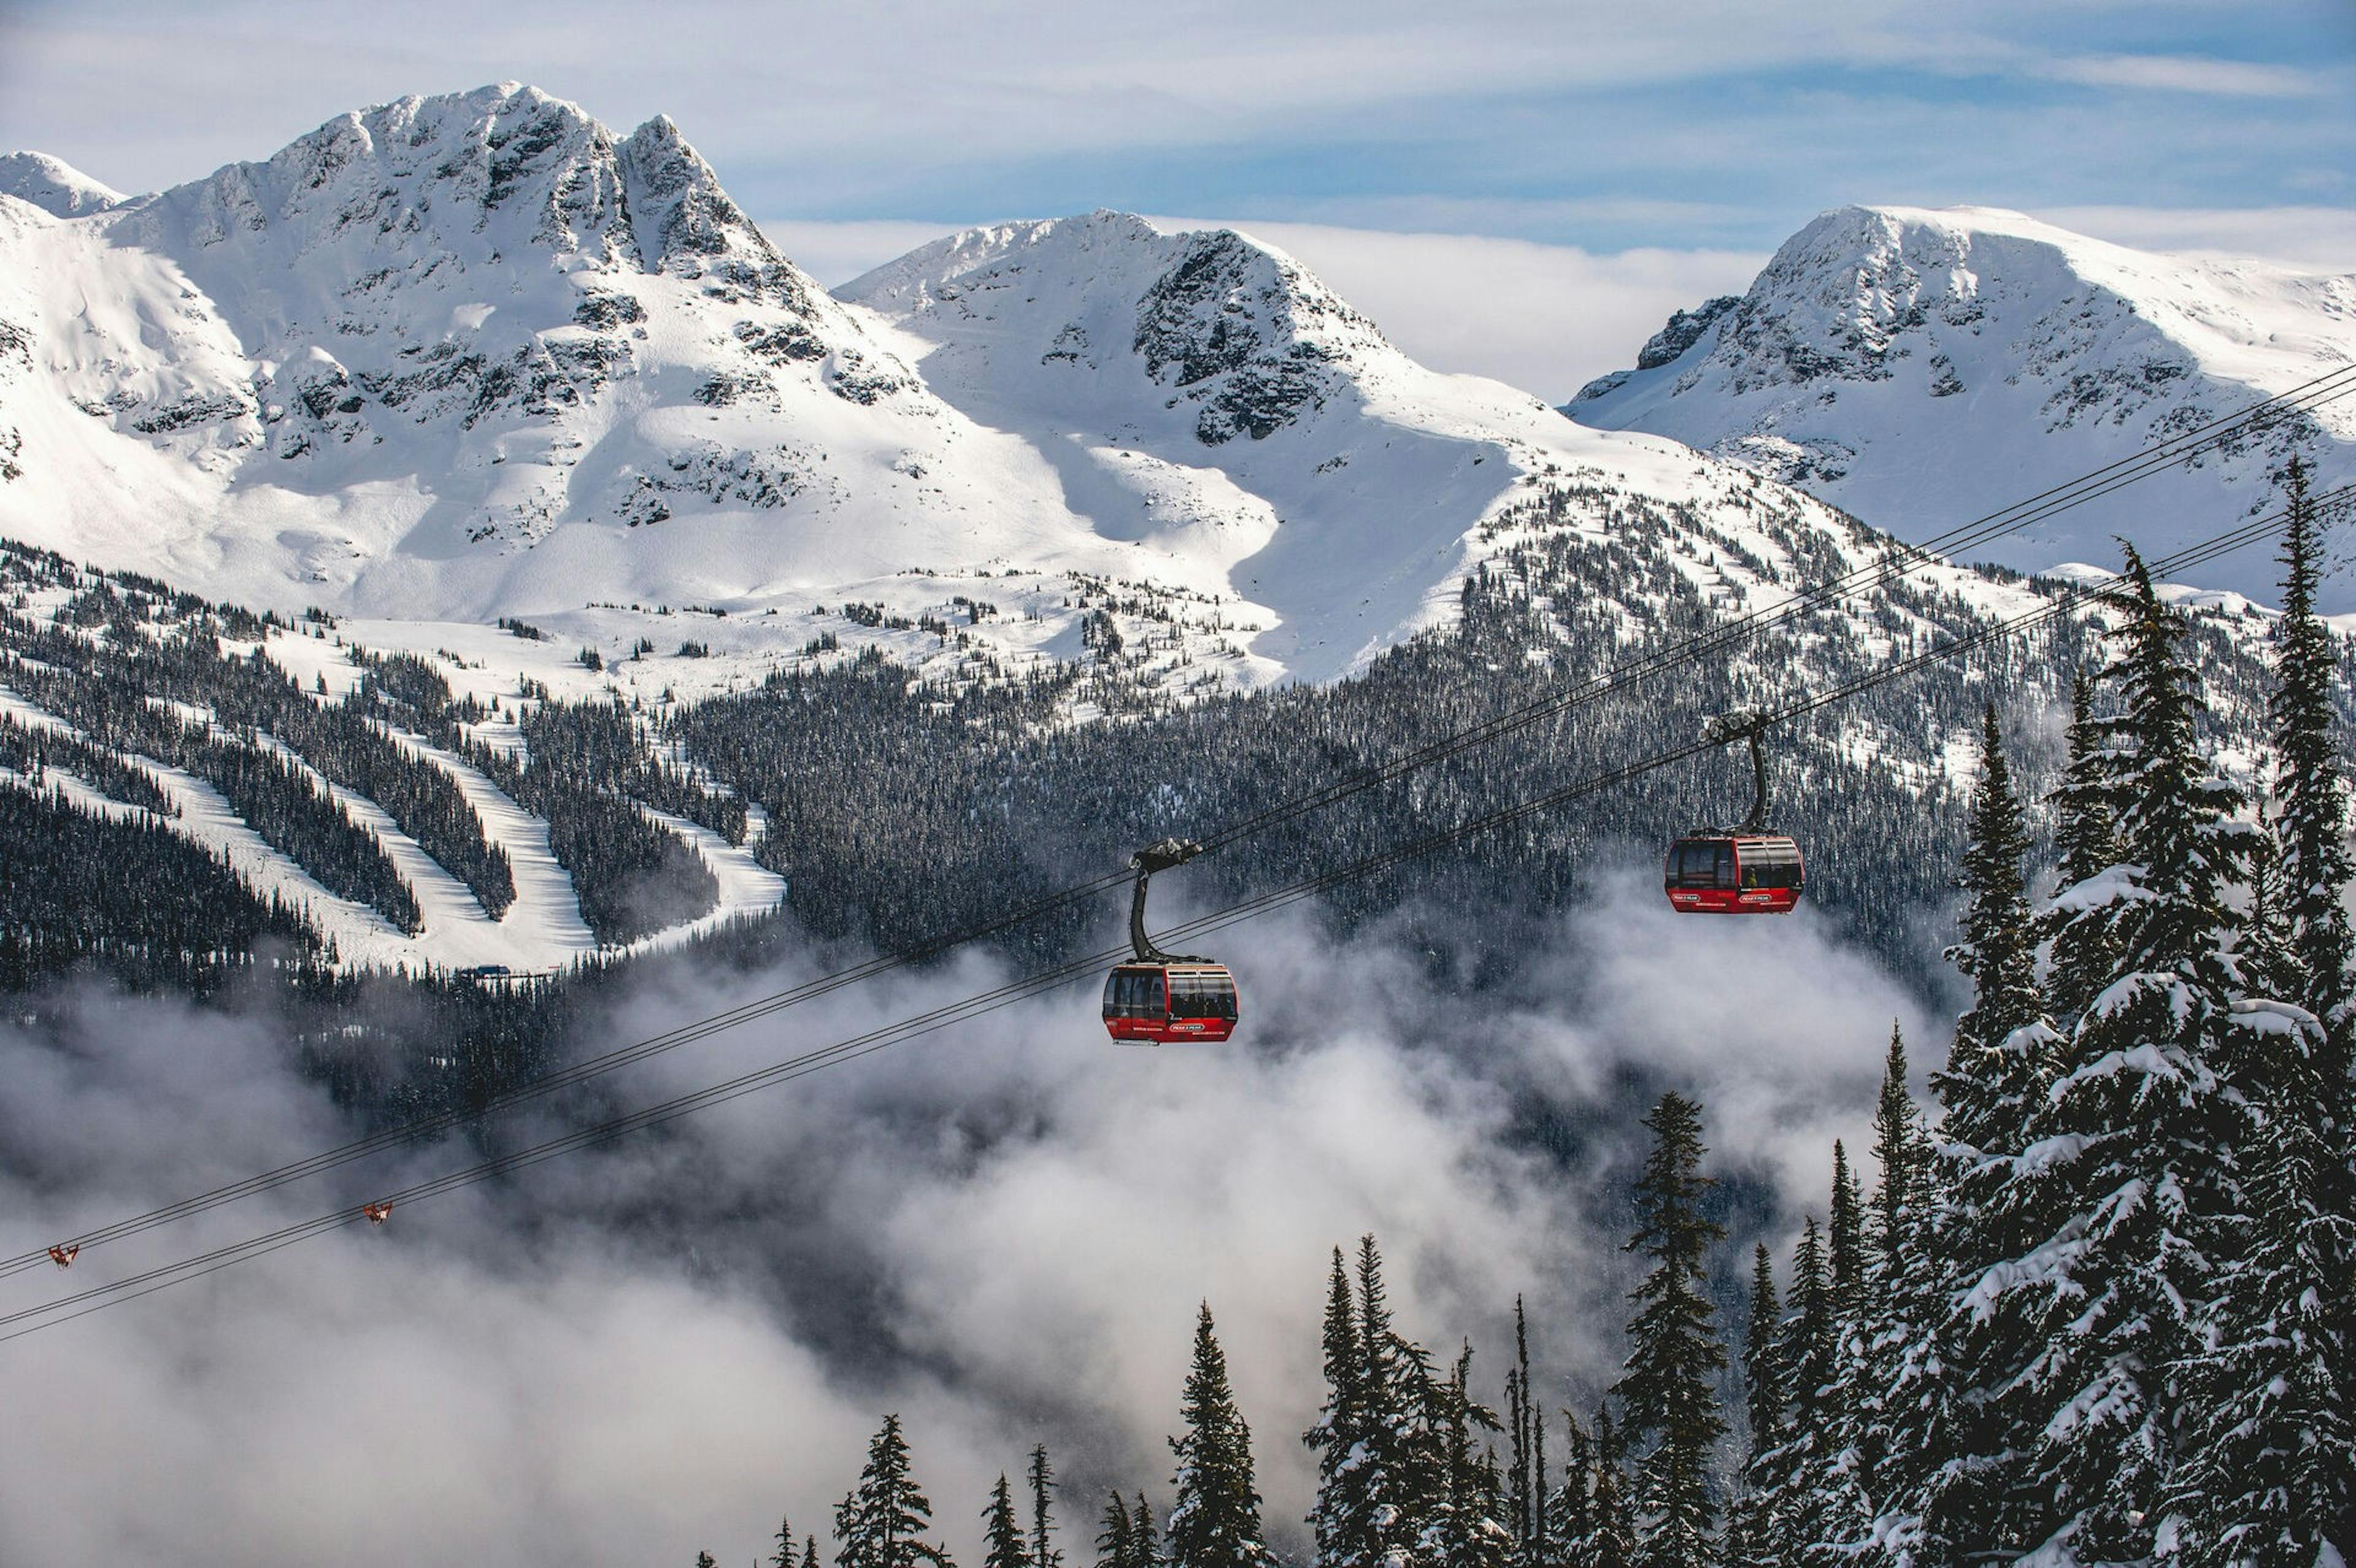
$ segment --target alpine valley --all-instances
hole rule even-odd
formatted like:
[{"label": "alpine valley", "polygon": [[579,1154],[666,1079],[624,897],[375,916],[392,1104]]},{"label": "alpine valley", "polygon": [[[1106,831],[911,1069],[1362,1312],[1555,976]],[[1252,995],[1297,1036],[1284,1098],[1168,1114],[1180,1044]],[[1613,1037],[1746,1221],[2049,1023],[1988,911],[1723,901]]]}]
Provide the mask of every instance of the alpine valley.
[{"label": "alpine valley", "polygon": [[[2347,805],[2356,583],[2329,556],[2356,475],[2356,278],[2129,251],[2004,211],[1843,208],[1810,221],[1742,294],[1690,307],[1569,406],[1419,364],[1297,261],[1246,234],[1099,211],[951,233],[830,292],[775,244],[668,118],[620,135],[573,104],[512,83],[346,113],[264,160],[130,197],[37,152],[0,159],[0,1277],[12,1390],[0,1498],[8,1562],[657,1563],[865,1567],[1507,1568],[2343,1568],[2355,1537],[2356,952]],[[2186,459],[1944,560],[1906,545],[2194,435]],[[705,71],[705,30],[573,5],[542,42],[604,52],[658,26]],[[1246,29],[1202,47],[1271,80]],[[1316,32],[1319,64],[1392,69]]]},{"label": "alpine valley", "polygon": [[[618,135],[573,105],[514,83],[348,113],[272,155],[153,196],[125,197],[37,153],[0,160],[0,571],[2,807],[59,821],[62,857],[156,856],[248,912],[220,943],[156,930],[154,901],[9,878],[17,971],[43,973],[96,952],[201,968],[279,929],[329,968],[535,972],[713,935],[785,905],[819,932],[896,944],[1120,858],[1135,841],[1251,811],[1708,626],[1876,558],[1898,534],[1922,534],[2356,356],[2356,283],[2135,255],[2001,214],[1847,210],[1810,224],[1742,298],[1689,312],[1564,414],[1502,383],[1428,370],[1288,256],[1230,229],[1177,231],[1109,211],[956,233],[829,293],[766,240],[669,119]],[[2052,585],[1933,562],[1889,592],[1492,746],[1479,764],[1354,800],[1201,876],[1210,892],[1242,891],[1409,824],[1454,821],[1741,706],[1838,680],[2037,604]],[[1910,965],[1945,831],[1916,805],[1954,789],[1982,697],[2019,686],[2048,704],[2086,617],[1794,727],[1793,805],[1848,828],[1816,870],[1851,929]],[[1435,877],[1520,907],[1727,805],[1731,765],[1638,780],[1553,834],[1453,850]],[[2283,458],[2304,450],[2326,485],[2347,469],[2349,415],[2335,407],[2120,496],[2155,551],[2265,508]],[[2201,613],[2222,736],[2248,755],[2265,615],[2241,596],[2173,591]],[[2017,566],[2100,560],[2117,515],[2094,508],[2004,548]],[[1384,909],[1435,880],[1380,879],[1333,897],[1344,912]],[[1922,455],[1978,443],[2008,456],[1951,470]],[[2255,550],[2229,569],[2254,590],[2273,569]],[[2051,736],[2024,719],[2033,778]]]}]

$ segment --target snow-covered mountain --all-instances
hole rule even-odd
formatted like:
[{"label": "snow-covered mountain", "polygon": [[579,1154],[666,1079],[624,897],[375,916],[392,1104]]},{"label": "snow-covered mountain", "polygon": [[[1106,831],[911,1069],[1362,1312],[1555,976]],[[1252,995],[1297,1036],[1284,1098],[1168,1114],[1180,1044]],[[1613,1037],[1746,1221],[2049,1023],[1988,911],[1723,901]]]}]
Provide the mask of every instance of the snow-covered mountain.
[{"label": "snow-covered mountain", "polygon": [[[2199,260],[2136,251],[1998,209],[1857,208],[1826,213],[1791,238],[1742,296],[1727,296],[1676,314],[1644,348],[1635,367],[1595,380],[1564,411],[1591,427],[1661,433],[1794,484],[1902,537],[1926,538],[2356,360],[2356,274],[2308,274],[2254,261]],[[2155,554],[2274,505],[2281,467],[2294,450],[2307,453],[2326,485],[2356,475],[2356,400],[2347,400],[1979,551],[2018,570],[2116,559],[2112,535],[2126,534]],[[2208,569],[2217,586],[2271,599],[2275,564],[2256,550]],[[2356,609],[2356,582],[2344,575],[2327,588],[2329,608]]]},{"label": "snow-covered mountain", "polygon": [[[761,236],[668,120],[619,137],[569,103],[505,85],[346,115],[273,157],[156,195],[127,197],[33,155],[0,165],[0,537],[58,551],[0,550],[0,787],[200,850],[213,869],[354,965],[535,969],[692,938],[798,892],[819,922],[935,869],[948,840],[980,832],[970,800],[911,805],[908,756],[937,783],[1048,768],[1023,738],[1074,733],[1093,789],[1118,776],[1157,821],[1168,781],[1084,721],[1101,714],[1215,725],[1214,783],[1242,814],[1358,753],[1296,747],[1296,699],[1385,756],[1427,736],[1435,712],[1473,713],[1872,560],[1890,539],[1797,488],[1656,435],[1594,430],[1502,383],[1428,370],[1285,254],[1230,230],[1170,232],[1117,212],[980,229],[942,240],[828,295]],[[1596,765],[1655,737],[1665,699],[1697,713],[1830,685],[2040,603],[2030,584],[1933,562],[1899,583],[1577,727]],[[1978,696],[1927,684],[1825,724],[1795,800],[1893,822],[1965,768]],[[798,692],[870,705],[834,767],[815,766]],[[1641,837],[1696,809],[1667,786],[1586,830]],[[1359,671],[1367,682],[1189,709],[1192,693]],[[1061,796],[993,829],[1034,848],[1067,831]],[[844,782],[887,789],[896,848],[833,813],[868,800]],[[2233,602],[2212,616],[2228,643],[2262,623]],[[2051,680],[2076,656],[2071,630],[2029,679]],[[1421,627],[1461,629],[1377,659]],[[121,853],[171,869],[147,841]]]},{"label": "snow-covered mountain", "polygon": [[1228,229],[1162,234],[1138,217],[1100,211],[1085,217],[978,229],[937,241],[842,287],[841,297],[873,311],[932,393],[982,428],[1024,431],[1030,449],[1053,470],[1060,497],[1104,538],[1134,543],[1149,574],[1234,590],[1269,626],[1251,642],[1253,654],[1311,679],[1339,673],[1435,613],[1469,561],[1467,529],[1494,514],[1537,476],[1578,466],[1650,496],[1684,496],[1692,466],[1668,447],[1569,440],[1540,401],[1493,380],[1435,373],[1404,356],[1368,321],[1285,254]]},{"label": "snow-covered mountain", "polygon": [[856,603],[911,624],[940,616],[980,572],[1024,616],[1012,652],[1078,653],[1076,584],[1113,581],[1161,603],[1173,663],[1203,658],[1226,680],[1331,677],[1450,611],[1478,528],[1549,472],[1676,503],[1732,496],[1749,478],[1655,442],[1588,432],[1508,387],[1424,369],[1289,258],[1232,231],[1169,234],[1116,213],[976,230],[924,249],[831,298],[765,240],[668,119],[618,136],[573,104],[507,84],[343,115],[270,158],[148,197],[123,197],[48,158],[19,155],[0,176],[0,534],[254,606],[416,621],[522,616],[584,643],[616,635],[605,606],[691,604],[807,615],[813,603]]}]

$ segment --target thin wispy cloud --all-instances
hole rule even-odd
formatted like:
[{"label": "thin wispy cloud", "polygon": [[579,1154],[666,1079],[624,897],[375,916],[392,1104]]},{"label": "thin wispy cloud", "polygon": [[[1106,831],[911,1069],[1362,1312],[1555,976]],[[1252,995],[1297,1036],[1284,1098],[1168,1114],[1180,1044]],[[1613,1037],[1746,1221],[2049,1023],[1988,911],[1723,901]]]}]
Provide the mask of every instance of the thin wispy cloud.
[{"label": "thin wispy cloud", "polygon": [[2348,85],[2293,66],[2187,57],[2118,55],[2072,58],[2051,61],[2045,70],[2057,79],[2087,84],[2171,92],[2237,97],[2297,99],[2319,97]]},{"label": "thin wispy cloud", "polygon": [[1992,4],[1953,16],[1885,0],[1769,5],[1722,0],[1663,8],[1483,0],[1453,7],[1313,0],[1286,7],[1204,0],[1147,11],[1066,1],[771,9],[690,2],[648,14],[608,0],[486,11],[423,1],[306,13],[300,27],[252,0],[198,9],[127,0],[107,5],[19,4],[0,15],[0,144],[49,150],[121,189],[153,188],[269,152],[335,113],[401,95],[524,79],[623,125],[669,112],[750,208],[767,218],[967,222],[1094,208],[1234,213],[1282,221],[1468,231],[1431,214],[1452,202],[1486,233],[1615,252],[1635,247],[1767,249],[1821,208],[1858,199],[2034,207],[2114,202],[2223,208],[2324,199],[2356,155],[2346,91],[2356,57],[2356,15],[2334,0],[2253,8]]}]

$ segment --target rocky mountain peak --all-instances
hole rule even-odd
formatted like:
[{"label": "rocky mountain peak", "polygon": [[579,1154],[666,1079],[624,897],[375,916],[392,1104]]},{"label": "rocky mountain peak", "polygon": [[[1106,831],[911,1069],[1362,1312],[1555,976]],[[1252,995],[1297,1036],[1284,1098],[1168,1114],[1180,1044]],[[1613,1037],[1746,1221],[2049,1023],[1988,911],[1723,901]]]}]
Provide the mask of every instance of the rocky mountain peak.
[{"label": "rocky mountain peak", "polygon": [[1395,354],[1376,327],[1290,257],[1230,228],[1164,231],[1138,215],[1102,209],[1076,217],[983,227],[946,238],[844,286],[842,296],[948,336],[1021,334],[1043,368],[1107,370],[1121,350],[1170,411],[1188,411],[1195,441],[1214,448],[1237,437],[1262,440],[1320,408],[1342,383],[1341,368],[1360,356]]},{"label": "rocky mountain peak", "polygon": [[[2099,240],[2003,208],[1852,207],[1823,213],[1785,241],[1743,294],[1678,313],[1641,351],[1636,367],[1592,381],[1566,410],[1584,423],[1671,436],[1809,489],[1860,515],[1917,538],[2106,464],[2356,359],[2356,276],[2331,278],[2259,261],[2157,255]],[[2100,504],[2001,545],[2002,562],[2024,570],[2113,558],[2112,534],[2126,533],[2153,549],[2169,529],[2196,534],[2268,507],[2290,454],[2302,452],[2326,475],[2356,466],[2356,413],[2343,404],[2293,417],[2241,446],[2167,478],[2173,501]],[[2271,563],[2254,557],[2226,568],[2223,585],[2262,597],[2270,588]]]}]

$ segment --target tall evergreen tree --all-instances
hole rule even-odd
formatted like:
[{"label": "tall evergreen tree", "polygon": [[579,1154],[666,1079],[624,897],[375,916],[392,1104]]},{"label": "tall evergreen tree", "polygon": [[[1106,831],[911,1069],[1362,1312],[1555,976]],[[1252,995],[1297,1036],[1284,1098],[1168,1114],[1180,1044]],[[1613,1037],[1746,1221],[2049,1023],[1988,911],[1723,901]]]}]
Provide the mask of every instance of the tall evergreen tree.
[{"label": "tall evergreen tree", "polygon": [[1755,1459],[1751,1512],[1755,1515],[1758,1549],[1768,1563],[1797,1568],[1832,1540],[1831,1482],[1837,1457],[1838,1325],[1821,1231],[1814,1216],[1808,1216],[1795,1247],[1784,1316],[1776,1333],[1772,1359],[1787,1403],[1776,1442]]},{"label": "tall evergreen tree", "polygon": [[1866,1267],[1863,1200],[1860,1187],[1848,1160],[1843,1142],[1836,1138],[1833,1147],[1833,1179],[1829,1203],[1829,1274],[1833,1305],[1845,1334],[1856,1321],[1862,1305]]},{"label": "tall evergreen tree", "polygon": [[1479,1435],[1498,1430],[1497,1414],[1471,1398],[1469,1371],[1472,1349],[1465,1344],[1446,1380],[1432,1379],[1426,1426],[1436,1441],[1434,1490],[1426,1511],[1418,1560],[1439,1568],[1507,1568],[1516,1545],[1504,1518],[1505,1504],[1502,1477]]},{"label": "tall evergreen tree", "polygon": [[1642,1546],[1627,1471],[1626,1443],[1607,1409],[1601,1409],[1595,1418],[1594,1463],[1591,1509],[1593,1522],[1583,1568],[1632,1568],[1638,1561]]},{"label": "tall evergreen tree", "polygon": [[1634,1189],[1636,1224],[1624,1250],[1645,1254],[1653,1264],[1632,1297],[1639,1307],[1628,1328],[1629,1350],[1625,1372],[1615,1388],[1633,1440],[1650,1443],[1638,1466],[1638,1496],[1645,1519],[1644,1562],[1655,1568],[1692,1568],[1716,1560],[1715,1509],[1708,1467],[1712,1449],[1727,1429],[1717,1403],[1716,1378],[1727,1364],[1707,1294],[1707,1252],[1725,1231],[1701,1212],[1701,1201],[1713,1183],[1699,1169],[1704,1151],[1697,1104],[1672,1092],[1665,1094],[1644,1123],[1655,1138]]},{"label": "tall evergreen tree", "polygon": [[[2270,705],[2280,910],[2289,984],[2284,995],[2317,1017],[2323,1026],[2320,1055],[2299,1104],[2311,1105],[2320,1208],[2332,1214],[2356,1214],[2356,971],[2351,971],[2351,933],[2343,896],[2356,873],[2348,847],[2347,744],[2334,706],[2335,662],[2331,635],[2314,612],[2321,552],[2319,527],[2305,464],[2294,458],[2286,477],[2283,613],[2276,626],[2276,681]],[[2327,1292],[2320,1348],[2336,1387],[2356,1391],[2356,1284]],[[2356,1282],[2356,1248],[2346,1248],[2325,1260],[2329,1278]],[[2351,1476],[2339,1501],[2343,1531],[2356,1531],[2356,1476]],[[2267,1104],[2285,1103],[2267,1092]],[[2283,1134],[2296,1144],[2305,1136]]]},{"label": "tall evergreen tree", "polygon": [[1858,1393],[1850,1407],[1850,1475],[1869,1525],[1858,1541],[1903,1563],[1917,1561],[1925,1544],[1922,1524],[1925,1487],[1954,1441],[1960,1416],[1948,1371],[1936,1349],[1936,1334],[1946,1314],[1948,1276],[1937,1236],[1941,1173],[1953,1168],[1936,1159],[1921,1112],[1907,1088],[1908,1068],[1902,1033],[1893,1027],[1875,1120],[1874,1154],[1881,1168],[1872,1201],[1874,1224]]},{"label": "tall evergreen tree", "polygon": [[[1912,1495],[1896,1505],[1913,1515],[1911,1560],[1934,1565],[1958,1562],[1967,1540],[2005,1544],[2004,1523],[2023,1512],[1992,1492],[2008,1472],[1987,1460],[2009,1442],[1982,1368],[2017,1363],[2017,1349],[2031,1332],[2016,1303],[1986,1303],[1967,1289],[1998,1264],[2024,1254],[2066,1217],[2013,1203],[2008,1189],[2062,1051],[2062,1039],[2046,1010],[2035,973],[2034,935],[2023,866],[2029,840],[1991,705],[1984,716],[1981,770],[1959,881],[1966,895],[1962,942],[1947,955],[1974,984],[1972,1006],[1960,1017],[1946,1068],[1931,1079],[1942,1104],[1941,1150],[1925,1175],[1935,1187],[1924,1216],[1927,1241],[1922,1283],[1935,1311],[1924,1356],[1889,1396],[1894,1411],[1912,1409],[1917,1435],[1907,1441],[1924,1467]],[[2064,880],[2074,886],[2102,870],[2091,859],[2109,854],[2108,806],[2083,794],[2062,803]],[[2072,763],[2089,779],[2095,741],[2087,685],[2073,681]]]},{"label": "tall evergreen tree", "polygon": [[1131,1520],[1133,1559],[1130,1568],[1160,1568],[1165,1561],[1151,1507],[1141,1490],[1136,1497],[1130,1517]]},{"label": "tall evergreen tree", "polygon": [[2294,458],[2286,480],[2288,501],[2284,539],[2284,607],[2276,627],[2276,683],[2270,704],[2283,907],[2297,988],[2289,997],[2324,1021],[2342,1058],[2334,1064],[2343,1079],[2351,986],[2351,930],[2342,894],[2356,874],[2346,839],[2348,786],[2342,737],[2334,709],[2335,660],[2329,633],[2314,612],[2320,551],[2319,526],[2304,463]]},{"label": "tall evergreen tree", "polygon": [[1507,1372],[1509,1459],[1506,1474],[1509,1523],[1514,1536],[1517,1559],[1526,1564],[1542,1560],[1537,1544],[1543,1539],[1544,1467],[1542,1454],[1533,1456],[1534,1433],[1542,1431],[1542,1424],[1534,1419],[1526,1316],[1523,1298],[1517,1295],[1515,1304],[1515,1366]]},{"label": "tall evergreen tree", "polygon": [[770,1568],[798,1568],[798,1544],[791,1531],[789,1518],[781,1518],[780,1528],[774,1539],[776,1550],[770,1559]]},{"label": "tall evergreen tree", "polygon": [[989,1502],[984,1510],[986,1551],[983,1568],[1032,1568],[1033,1560],[1017,1516],[1008,1479],[1002,1472],[993,1487]]},{"label": "tall evergreen tree", "polygon": [[1038,1568],[1062,1568],[1063,1554],[1054,1547],[1050,1494],[1055,1483],[1045,1444],[1033,1445],[1026,1476],[1031,1496],[1031,1561]]},{"label": "tall evergreen tree", "polygon": [[1785,1404],[1783,1372],[1777,1361],[1776,1344],[1781,1316],[1771,1256],[1763,1242],[1756,1246],[1747,1324],[1741,1360],[1748,1441],[1739,1495],[1730,1508],[1724,1557],[1728,1568],[1779,1568],[1781,1560],[1775,1552],[1770,1510],[1773,1487],[1764,1459],[1783,1443]]},{"label": "tall evergreen tree", "polygon": [[1098,1553],[1095,1568],[1134,1568],[1134,1545],[1131,1520],[1125,1499],[1117,1488],[1108,1494],[1096,1542]]},{"label": "tall evergreen tree", "polygon": [[2037,979],[2035,941],[2023,866],[2030,843],[1992,702],[1984,710],[1979,778],[1973,800],[1959,884],[1966,896],[1961,943],[1946,955],[1973,985],[1973,1003],[1959,1019],[1946,1067],[1931,1080],[1943,1103],[1942,1136],[1982,1155],[2014,1154],[2030,1102],[2045,1089],[2057,1042]]},{"label": "tall evergreen tree", "polygon": [[1174,1568],[1271,1568],[1275,1561],[1263,1538],[1248,1428],[1233,1398],[1224,1353],[1217,1340],[1211,1311],[1205,1302],[1199,1310],[1192,1362],[1182,1401],[1183,1435],[1169,1440],[1177,1461],[1173,1480],[1176,1497],[1166,1525],[1166,1552]]},{"label": "tall evergreen tree", "polygon": [[819,1568],[820,1560],[815,1533],[805,1535],[801,1568]]},{"label": "tall evergreen tree", "polygon": [[909,1452],[897,1414],[890,1414],[872,1442],[858,1484],[837,1507],[834,1529],[837,1568],[914,1568],[917,1563],[930,1563],[937,1568],[954,1568],[945,1549],[921,1539],[931,1521],[931,1505],[912,1478]]},{"label": "tall evergreen tree", "polygon": [[1567,1455],[1561,1484],[1551,1495],[1547,1506],[1549,1531],[1542,1561],[1566,1568],[1587,1568],[1593,1548],[1595,1474],[1593,1439],[1574,1414],[1565,1411],[1567,1428]]},{"label": "tall evergreen tree", "polygon": [[1363,1525],[1356,1548],[1404,1563],[1413,1556],[1438,1489],[1435,1440],[1429,1424],[1432,1378],[1429,1355],[1397,1331],[1388,1305],[1379,1251],[1372,1234],[1362,1236],[1356,1263],[1359,1340],[1364,1360],[1356,1382],[1363,1403],[1362,1458],[1351,1470],[1344,1505]]},{"label": "tall evergreen tree", "polygon": [[2082,1563],[2148,1557],[2186,1395],[2173,1371],[2193,1348],[2195,1310],[2211,1291],[2220,1219],[2235,1209],[2237,1112],[2218,1072],[2236,980],[2229,950],[2233,923],[2223,900],[2244,829],[2230,819],[2238,796],[2202,767],[2194,738],[2197,688],[2180,652],[2178,616],[2159,601],[2142,561],[2129,548],[2127,590],[2115,597],[2121,649],[2105,677],[2121,688],[2123,709],[2101,726],[2112,763],[2120,862],[2074,891],[2080,909],[2115,940],[2117,974],[2090,999],[2071,1037],[2062,1075],[2037,1108],[1999,1206],[2053,1227],[2024,1254],[1991,1268],[1965,1294],[1980,1309],[2001,1308],[2012,1331],[1977,1374],[2006,1409],[1984,1464],[2019,1518],[1991,1521],[1998,1538],[2069,1551]]},{"label": "tall evergreen tree", "polygon": [[1872,1202],[1874,1222],[1869,1293],[1887,1296],[1924,1260],[1915,1254],[1924,1239],[1917,1221],[1925,1206],[1931,1180],[1932,1147],[1921,1114],[1908,1088],[1908,1063],[1901,1029],[1894,1023],[1885,1056],[1885,1072],[1877,1100],[1873,1154],[1880,1171]]},{"label": "tall evergreen tree", "polygon": [[1368,1445],[1370,1414],[1364,1382],[1369,1370],[1359,1310],[1340,1247],[1333,1254],[1323,1334],[1323,1371],[1328,1392],[1317,1422],[1302,1437],[1317,1456],[1319,1482],[1315,1505],[1309,1516],[1319,1568],[1373,1568],[1382,1560],[1381,1541],[1365,1482],[1373,1456]]}]

